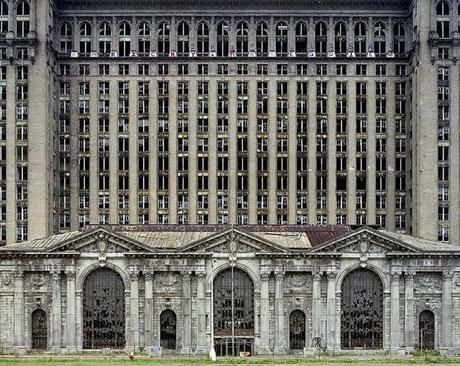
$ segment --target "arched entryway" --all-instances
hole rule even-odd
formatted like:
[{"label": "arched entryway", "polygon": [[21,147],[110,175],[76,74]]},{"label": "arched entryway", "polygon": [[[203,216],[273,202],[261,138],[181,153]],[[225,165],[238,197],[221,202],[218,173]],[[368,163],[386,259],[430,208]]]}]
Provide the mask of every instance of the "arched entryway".
[{"label": "arched entryway", "polygon": [[425,310],[420,313],[419,318],[419,343],[421,351],[430,350],[435,350],[435,318],[433,312],[429,310]]},{"label": "arched entryway", "polygon": [[48,333],[47,328],[47,316],[45,311],[41,309],[37,309],[32,312],[32,330],[31,328],[32,338],[31,336],[32,343],[31,345],[33,350],[43,350],[47,349],[47,344],[48,340],[47,337]]},{"label": "arched entryway", "polygon": [[167,309],[162,312],[160,316],[160,346],[163,348],[172,350],[176,349],[176,337],[177,321],[175,312],[171,310]]},{"label": "arched entryway", "polygon": [[247,352],[251,355],[253,351],[254,331],[254,283],[248,274],[241,270],[233,267],[219,273],[215,278],[213,284],[213,306],[214,328],[214,343],[217,356],[237,356],[241,352]]},{"label": "arched entryway", "polygon": [[306,320],[305,313],[300,310],[295,310],[291,312],[289,319],[289,342],[291,350],[296,350],[303,349],[306,345]]},{"label": "arched entryway", "polygon": [[117,349],[125,347],[125,289],[123,281],[120,275],[111,269],[106,268],[102,268],[93,271],[86,277],[83,287],[83,349],[102,349],[106,348]]},{"label": "arched entryway", "polygon": [[342,285],[341,300],[341,345],[342,349],[353,349],[357,348],[372,349],[383,349],[383,285],[381,280],[374,272],[364,269],[358,269],[348,274],[343,281]]}]

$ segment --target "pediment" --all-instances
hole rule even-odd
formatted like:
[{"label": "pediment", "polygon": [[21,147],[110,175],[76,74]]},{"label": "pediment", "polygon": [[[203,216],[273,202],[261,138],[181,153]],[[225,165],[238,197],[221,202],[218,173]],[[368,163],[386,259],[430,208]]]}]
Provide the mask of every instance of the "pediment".
[{"label": "pediment", "polygon": [[70,251],[84,253],[96,253],[104,255],[110,253],[148,252],[152,252],[152,249],[119,233],[113,232],[101,228],[84,233],[61,243],[59,243],[50,250],[54,252],[61,252]]},{"label": "pediment", "polygon": [[391,237],[381,232],[366,227],[329,241],[313,249],[312,252],[317,253],[329,253],[358,254],[361,256],[365,256],[375,254],[385,254],[391,252],[406,253],[412,253],[420,251],[416,247]]},{"label": "pediment", "polygon": [[206,252],[235,254],[252,253],[268,253],[272,252],[277,253],[287,252],[287,250],[277,244],[261,238],[254,234],[232,228],[229,230],[203,238],[188,245],[183,248],[181,252]]}]

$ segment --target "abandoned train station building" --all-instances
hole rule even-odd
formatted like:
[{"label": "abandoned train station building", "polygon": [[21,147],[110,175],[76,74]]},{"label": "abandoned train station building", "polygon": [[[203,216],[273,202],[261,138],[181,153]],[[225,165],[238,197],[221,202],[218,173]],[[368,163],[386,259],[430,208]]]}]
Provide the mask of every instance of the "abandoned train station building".
[{"label": "abandoned train station building", "polygon": [[460,311],[460,248],[454,246],[365,227],[356,229],[346,226],[305,227],[295,226],[227,226],[223,225],[191,226],[168,225],[138,226],[87,226],[82,230],[0,248],[0,267],[1,345],[8,350],[45,350],[66,352],[101,349],[149,350],[160,347],[165,352],[189,355],[208,353],[213,344],[218,355],[236,355],[243,351],[252,354],[301,354],[315,348],[311,341],[320,337],[321,346],[330,351],[343,351],[361,349],[402,353],[422,348],[450,352],[459,351],[460,318],[456,316]]},{"label": "abandoned train station building", "polygon": [[406,353],[421,349],[460,353],[460,0],[0,0],[0,351],[78,352],[88,350],[141,350],[188,355],[203,354],[214,348],[217,355],[309,353],[318,345],[334,353],[367,349],[377,352]]}]

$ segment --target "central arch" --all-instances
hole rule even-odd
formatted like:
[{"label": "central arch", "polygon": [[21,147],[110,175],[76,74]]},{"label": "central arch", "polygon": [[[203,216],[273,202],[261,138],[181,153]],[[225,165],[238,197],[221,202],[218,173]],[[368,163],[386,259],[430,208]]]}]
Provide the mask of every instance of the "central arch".
[{"label": "central arch", "polygon": [[83,285],[83,349],[102,349],[106,348],[113,349],[125,348],[125,299],[124,294],[125,290],[124,283],[120,275],[111,269],[106,268],[103,268],[92,271],[86,278]]},{"label": "central arch", "polygon": [[372,349],[383,349],[383,284],[377,274],[366,269],[358,269],[349,273],[345,278],[342,284],[341,301],[341,343],[342,349],[353,349],[357,348]]},{"label": "central arch", "polygon": [[217,356],[237,356],[241,352],[249,352],[251,355],[253,351],[254,335],[254,283],[247,273],[239,269],[231,267],[219,273],[215,278],[213,284],[213,301],[214,343]]}]

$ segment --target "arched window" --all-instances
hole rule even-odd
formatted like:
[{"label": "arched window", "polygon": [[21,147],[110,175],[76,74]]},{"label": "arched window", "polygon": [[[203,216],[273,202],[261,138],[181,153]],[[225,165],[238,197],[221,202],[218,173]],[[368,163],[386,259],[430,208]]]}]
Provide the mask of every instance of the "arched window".
[{"label": "arched window", "polygon": [[189,54],[189,27],[188,23],[183,21],[183,22],[179,23],[178,28],[178,40],[177,38],[178,46],[178,50],[177,48],[178,55],[184,56]]},{"label": "arched window", "polygon": [[70,23],[66,22],[65,22],[61,24],[60,31],[60,49],[62,53],[68,53],[72,51],[72,27]]},{"label": "arched window", "polygon": [[316,24],[315,29],[315,50],[316,54],[323,55],[327,54],[327,27],[325,23],[324,22],[320,22]]},{"label": "arched window", "polygon": [[99,349],[108,348],[115,349],[125,347],[125,290],[124,283],[120,275],[114,271],[108,268],[102,268],[92,271],[86,278],[83,285],[83,307],[82,311],[83,317],[83,349]]},{"label": "arched window", "polygon": [[151,35],[150,25],[146,22],[144,21],[139,24],[138,29],[138,49],[139,55],[140,55],[144,56],[149,54],[150,52],[150,33]]},{"label": "arched window", "polygon": [[85,22],[81,23],[79,28],[80,42],[79,52],[82,54],[89,54],[91,51],[91,35],[92,31],[91,26],[88,22]]},{"label": "arched window", "polygon": [[111,51],[111,26],[108,22],[104,22],[99,25],[99,36],[98,40],[99,46],[99,52],[102,54],[109,54]]},{"label": "arched window", "polygon": [[383,346],[383,285],[381,280],[375,273],[365,269],[358,269],[348,274],[345,278],[342,284],[341,301],[341,343],[342,349],[354,349],[358,347],[366,349],[381,349]]},{"label": "arched window", "polygon": [[30,7],[28,2],[24,1],[20,1],[17,5],[16,12],[16,36],[19,37],[26,37],[29,32],[30,28]]},{"label": "arched window", "polygon": [[276,51],[277,55],[282,56],[283,56],[287,55],[288,51],[288,26],[286,22],[280,21],[282,22],[277,23],[276,26]]},{"label": "arched window", "polygon": [[119,56],[122,57],[128,57],[131,51],[131,28],[128,22],[122,22],[119,27]]},{"label": "arched window", "polygon": [[362,22],[357,22],[359,23],[355,24],[354,31],[354,52],[358,55],[365,55],[367,51],[366,44],[367,39],[366,38],[366,24]]},{"label": "arched window", "polygon": [[375,54],[381,56],[385,54],[386,52],[386,34],[385,32],[386,28],[384,23],[382,22],[377,22],[374,26],[374,37],[373,35],[374,50]]},{"label": "arched window", "polygon": [[1,1],[0,4],[0,36],[5,36],[5,35],[8,31],[8,6],[6,2],[5,1]]},{"label": "arched window", "polygon": [[248,54],[248,45],[249,33],[248,26],[246,22],[241,22],[237,24],[236,29],[236,51],[238,56],[244,56]]},{"label": "arched window", "polygon": [[296,26],[296,53],[302,55],[304,55],[308,53],[308,28],[307,24],[303,22],[299,22]]},{"label": "arched window", "polygon": [[41,309],[37,309],[32,312],[32,332],[31,330],[32,336],[32,349],[43,350],[47,349],[47,316],[45,311]]},{"label": "arched window", "polygon": [[197,54],[200,56],[208,56],[209,52],[209,27],[207,23],[203,22],[202,22],[198,24],[197,29]]},{"label": "arched window", "polygon": [[157,50],[159,55],[168,55],[170,51],[170,26],[167,22],[163,22],[158,25],[158,50]]},{"label": "arched window", "polygon": [[450,34],[450,11],[449,4],[445,1],[440,1],[436,6],[436,30],[439,38],[449,38]]},{"label": "arched window", "polygon": [[167,309],[162,312],[160,316],[160,346],[163,348],[172,350],[176,349],[176,333],[177,325],[176,314],[171,310]]},{"label": "arched window", "polygon": [[265,22],[261,22],[257,25],[256,38],[256,51],[259,56],[264,56],[268,55],[268,26]]},{"label": "arched window", "polygon": [[295,310],[290,314],[289,321],[289,342],[291,350],[302,349],[306,346],[306,320],[305,313],[300,310]]},{"label": "arched window", "polygon": [[342,22],[340,22],[336,24],[335,29],[335,53],[338,55],[345,55],[347,52],[347,32],[346,25]]},{"label": "arched window", "polygon": [[218,356],[234,356],[239,354],[239,352],[247,352],[252,353],[252,349],[254,337],[254,283],[248,274],[237,268],[232,267],[219,273],[215,278],[213,282],[213,297],[214,341],[216,352]]},{"label": "arched window", "polygon": [[425,310],[420,313],[419,320],[419,343],[421,351],[431,350],[435,350],[435,320],[433,312],[429,310]]},{"label": "arched window", "polygon": [[229,26],[226,22],[222,22],[218,24],[217,29],[217,56],[220,57],[227,57],[229,53],[229,35],[228,30]]},{"label": "arched window", "polygon": [[401,55],[405,54],[406,50],[405,51],[406,45],[406,38],[405,29],[402,23],[397,23],[394,27],[394,51],[396,55]]}]

